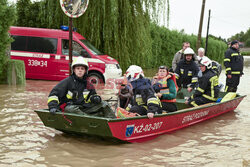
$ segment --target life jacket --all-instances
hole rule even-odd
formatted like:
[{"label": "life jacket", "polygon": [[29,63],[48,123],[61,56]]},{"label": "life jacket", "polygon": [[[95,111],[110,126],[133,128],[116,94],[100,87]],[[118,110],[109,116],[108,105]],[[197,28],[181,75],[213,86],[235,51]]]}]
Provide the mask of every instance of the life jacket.
[{"label": "life jacket", "polygon": [[116,109],[116,114],[115,114],[117,118],[124,118],[133,117],[140,116],[140,115],[136,113],[132,113],[123,108],[119,107]]},{"label": "life jacket", "polygon": [[171,78],[174,82],[176,89],[177,93],[178,91],[178,86],[176,81],[176,77],[173,73],[173,76],[172,74],[170,80]]},{"label": "life jacket", "polygon": [[[158,83],[160,83],[159,88],[160,86],[160,91],[158,91],[162,94],[169,94],[169,88],[167,86],[167,81],[166,83],[162,83],[162,80],[158,80]],[[176,99],[163,99],[159,100],[162,102],[166,102],[170,103],[168,102],[172,103],[176,102]],[[176,91],[178,91],[178,87],[176,81],[175,75],[171,75],[171,76],[172,77],[167,80],[172,79],[175,85],[176,89]]]}]

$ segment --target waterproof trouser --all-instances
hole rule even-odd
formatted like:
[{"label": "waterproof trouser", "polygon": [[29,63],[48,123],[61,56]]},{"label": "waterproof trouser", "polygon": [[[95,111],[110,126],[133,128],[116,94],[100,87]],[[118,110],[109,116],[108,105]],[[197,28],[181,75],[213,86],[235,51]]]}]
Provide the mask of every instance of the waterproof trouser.
[{"label": "waterproof trouser", "polygon": [[171,102],[172,103],[168,102],[161,102],[162,106],[162,110],[163,110],[167,112],[172,112],[177,111],[177,107],[176,104]]},{"label": "waterproof trouser", "polygon": [[[130,110],[129,111],[129,112],[136,113],[140,115],[147,115],[148,111],[146,106],[140,105],[135,105],[133,106],[132,106]],[[154,114],[161,114],[162,112],[161,108],[159,108],[156,110],[154,110]],[[154,108],[156,109],[158,107]]]},{"label": "waterproof trouser", "polygon": [[112,118],[116,118],[116,117],[113,111],[110,106],[106,101],[103,101],[99,104],[95,104],[93,103],[91,104],[87,107],[85,107],[81,105],[67,105],[64,110],[65,113],[73,113],[81,115],[88,115],[100,117]]},{"label": "waterproof trouser", "polygon": [[225,93],[226,92],[236,92],[237,90],[237,86],[239,85],[240,79],[240,75],[232,75],[232,78],[228,78],[227,76],[226,81]]},{"label": "waterproof trouser", "polygon": [[130,110],[129,111],[129,112],[136,113],[140,115],[147,115],[147,109],[145,107],[137,105],[133,105],[135,106],[132,106]]},{"label": "waterproof trouser", "polygon": [[204,104],[210,103],[211,102],[215,102],[213,101],[212,101],[202,96],[197,96],[199,97],[196,97],[192,99],[190,99],[189,104],[194,107]]}]

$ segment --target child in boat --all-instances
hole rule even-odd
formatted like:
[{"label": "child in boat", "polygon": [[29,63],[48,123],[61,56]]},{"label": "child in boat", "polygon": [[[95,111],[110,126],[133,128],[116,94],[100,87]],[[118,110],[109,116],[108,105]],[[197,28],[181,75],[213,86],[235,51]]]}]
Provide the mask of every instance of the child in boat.
[{"label": "child in boat", "polygon": [[177,108],[175,102],[176,102],[177,88],[178,88],[176,85],[175,76],[173,73],[169,72],[167,67],[165,66],[160,66],[158,70],[158,71],[157,75],[153,77],[152,84],[154,91],[155,89],[156,95],[160,100],[162,105],[162,109],[167,112],[172,112],[177,111]]},{"label": "child in boat", "polygon": [[202,72],[202,76],[199,80],[198,88],[196,89],[194,93],[185,103],[190,105],[192,106],[196,106],[212,102],[214,102],[217,100],[219,92],[218,77],[217,73],[213,70],[212,69],[212,61],[208,58],[204,58],[198,63],[200,64],[200,68]]},{"label": "child in boat", "polygon": [[150,118],[153,118],[155,114],[159,114],[162,113],[160,105],[161,105],[159,100],[155,95],[155,91],[152,89],[150,80],[145,78],[144,79],[144,74],[142,68],[138,66],[134,65],[132,65],[127,69],[126,74],[126,80],[127,78],[129,84],[126,85],[132,90],[133,95],[132,99],[126,109],[130,112],[132,113],[136,113],[140,115],[147,115],[149,119]]},{"label": "child in boat", "polygon": [[[97,95],[94,87],[87,79],[88,65],[87,61],[82,57],[78,57],[73,61],[72,66],[72,74],[68,77],[57,84],[51,91],[48,97],[48,102],[49,112],[53,114],[59,111],[62,109],[66,112],[81,114],[96,114],[96,116],[105,116],[106,113],[101,109],[105,108],[109,108],[107,102],[102,101],[101,96]],[[114,113],[112,117],[115,117]],[[103,113],[98,112],[102,111]]]}]

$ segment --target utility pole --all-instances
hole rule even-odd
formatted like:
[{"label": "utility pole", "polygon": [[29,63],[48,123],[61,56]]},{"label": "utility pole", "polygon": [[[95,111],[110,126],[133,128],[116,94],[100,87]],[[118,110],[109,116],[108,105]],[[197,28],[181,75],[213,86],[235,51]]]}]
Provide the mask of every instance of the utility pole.
[{"label": "utility pole", "polygon": [[207,0],[203,0],[202,5],[200,19],[200,21],[198,33],[198,37],[196,45],[196,49],[198,50],[200,46],[201,42],[202,27],[203,23],[204,12],[205,6],[205,1]]},{"label": "utility pole", "polygon": [[71,75],[72,71],[71,72],[72,58],[72,19],[73,18],[69,17],[69,75]]},{"label": "utility pole", "polygon": [[209,14],[208,18],[207,31],[206,40],[205,51],[205,55],[207,55],[208,39],[209,32],[210,18],[211,11],[209,8]]}]

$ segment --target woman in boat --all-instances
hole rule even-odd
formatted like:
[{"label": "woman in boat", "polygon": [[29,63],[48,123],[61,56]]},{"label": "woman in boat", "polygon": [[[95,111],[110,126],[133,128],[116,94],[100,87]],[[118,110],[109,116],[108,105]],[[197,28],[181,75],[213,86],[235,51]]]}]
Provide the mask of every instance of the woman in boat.
[{"label": "woman in boat", "polygon": [[175,75],[173,73],[169,72],[168,68],[165,66],[160,66],[157,74],[154,78],[153,76],[152,86],[156,93],[156,96],[160,99],[162,106],[162,110],[166,111],[167,112],[172,112],[177,111],[177,108],[175,102],[176,102],[177,88],[175,79]]},{"label": "woman in boat", "polygon": [[202,76],[199,80],[199,85],[197,89],[196,89],[194,93],[185,103],[190,105],[192,106],[196,106],[207,103],[214,102],[217,100],[219,93],[218,77],[216,73],[212,69],[212,61],[208,58],[202,58],[200,62],[200,68],[202,72]]},{"label": "woman in boat", "polygon": [[149,119],[150,118],[153,118],[155,114],[160,114],[162,113],[160,105],[161,105],[159,99],[155,96],[155,92],[152,87],[149,79],[144,78],[144,74],[142,68],[138,66],[134,65],[132,65],[127,69],[126,73],[126,77],[128,81],[130,84],[128,84],[132,90],[133,94],[133,97],[128,106],[127,109],[129,112],[136,113],[140,115],[147,115]]},{"label": "woman in boat", "polygon": [[96,94],[94,86],[87,80],[88,64],[86,60],[82,57],[78,57],[73,61],[72,66],[72,75],[71,75],[57,84],[51,91],[48,97],[48,105],[50,113],[54,114],[59,111],[63,110],[67,112],[82,114],[91,114],[95,113],[99,116],[97,113],[102,108],[107,106],[106,102],[102,101],[100,96]]}]

